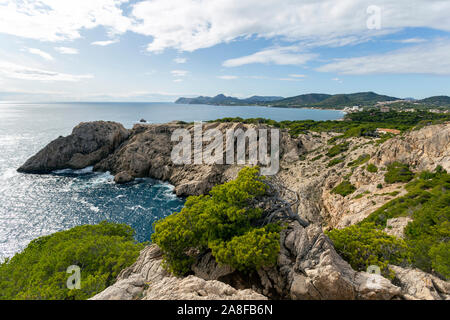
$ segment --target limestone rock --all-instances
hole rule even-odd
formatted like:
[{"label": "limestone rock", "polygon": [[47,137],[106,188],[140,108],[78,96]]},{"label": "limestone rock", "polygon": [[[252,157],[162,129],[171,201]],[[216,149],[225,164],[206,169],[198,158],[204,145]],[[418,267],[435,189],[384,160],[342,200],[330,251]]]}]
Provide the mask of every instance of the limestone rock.
[{"label": "limestone rock", "polygon": [[419,170],[434,170],[437,165],[441,165],[445,170],[450,171],[450,123],[425,127],[419,130],[413,131],[406,135],[390,139],[384,143],[376,154],[376,164],[384,166],[392,162],[397,161],[409,164]]},{"label": "limestone rock", "polygon": [[128,172],[125,171],[121,171],[123,172],[120,172],[114,176],[114,182],[118,184],[124,184],[130,182],[134,180],[134,176],[133,178]]},{"label": "limestone rock", "polygon": [[388,219],[386,223],[386,227],[384,230],[387,234],[395,236],[399,238],[403,238],[404,236],[404,230],[408,223],[412,221],[412,219],[408,217],[397,217],[399,218],[394,218]]},{"label": "limestone rock", "polygon": [[185,278],[177,278],[167,273],[161,266],[162,257],[160,249],[154,244],[143,249],[137,261],[131,266],[120,273],[117,279],[118,281],[90,299],[95,300],[133,300],[137,299],[152,300],[213,300],[217,299],[224,300],[264,300],[268,298],[251,290],[238,290],[224,283],[217,281],[208,281],[191,275]]},{"label": "limestone rock", "polygon": [[404,268],[397,266],[389,266],[395,273],[395,280],[402,289],[403,298],[413,300],[417,299],[424,300],[450,300],[450,282],[442,280],[430,274],[424,272],[418,269]]},{"label": "limestone rock", "polygon": [[214,261],[212,255],[206,255],[199,260],[193,269],[196,276],[209,280],[220,280],[240,289],[250,288],[272,299],[298,299],[302,300],[339,299],[349,300],[356,299],[389,299],[398,298],[401,293],[400,288],[394,285],[388,280],[380,276],[356,271],[338,255],[328,237],[324,235],[319,225],[310,225],[305,229],[296,222],[292,222],[287,230],[282,231],[280,242],[281,246],[277,267],[269,268],[263,268],[253,275],[249,277],[229,268],[219,267]]},{"label": "limestone rock", "polygon": [[71,135],[64,137],[60,137],[50,143],[35,155],[26,161],[18,170],[19,172],[32,173],[47,173],[54,170],[70,168],[75,169],[81,169],[95,164],[106,157],[112,152],[124,141],[128,138],[128,132],[121,124],[113,122],[97,121],[91,122],[81,123],[74,128]]}]

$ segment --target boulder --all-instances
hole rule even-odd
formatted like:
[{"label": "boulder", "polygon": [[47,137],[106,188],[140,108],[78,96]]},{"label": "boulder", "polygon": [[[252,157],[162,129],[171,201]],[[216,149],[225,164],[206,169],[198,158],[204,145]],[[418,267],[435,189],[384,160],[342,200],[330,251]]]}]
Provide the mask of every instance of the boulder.
[{"label": "boulder", "polygon": [[123,184],[131,182],[134,180],[134,177],[129,174],[129,173],[125,171],[121,171],[123,172],[120,172],[114,176],[114,182],[118,184]]}]

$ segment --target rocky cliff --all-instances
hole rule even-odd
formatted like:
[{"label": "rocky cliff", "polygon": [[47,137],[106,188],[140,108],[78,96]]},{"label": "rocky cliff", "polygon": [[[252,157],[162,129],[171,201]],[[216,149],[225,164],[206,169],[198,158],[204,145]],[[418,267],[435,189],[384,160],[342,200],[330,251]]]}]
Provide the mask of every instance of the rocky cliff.
[{"label": "rocky cliff", "polygon": [[[372,138],[351,138],[346,140],[347,145],[334,157],[326,155],[332,146],[328,142],[336,133],[309,133],[293,137],[283,130],[280,135],[280,170],[276,177],[288,188],[296,192],[299,200],[293,209],[311,224],[306,228],[294,221],[283,231],[280,243],[281,249],[276,268],[262,269],[248,277],[226,267],[219,267],[210,254],[204,255],[193,267],[193,275],[183,279],[170,276],[161,267],[161,253],[155,245],[144,249],[136,263],[121,273],[116,283],[92,299],[261,299],[266,297],[273,299],[450,299],[450,284],[422,271],[392,266],[397,275],[393,283],[383,277],[353,270],[336,252],[331,242],[322,231],[331,228],[340,228],[357,223],[388,201],[405,194],[404,183],[385,184],[384,179],[387,165],[395,161],[409,164],[413,171],[432,170],[438,165],[450,171],[450,123],[426,127],[400,135],[379,144]],[[172,147],[171,135],[174,130],[184,128],[193,133],[193,125],[176,122],[165,124],[137,124],[130,130],[124,129],[120,124],[107,122],[80,123],[69,137],[56,139],[25,163],[18,171],[33,173],[41,173],[64,168],[79,168],[94,164],[94,170],[109,171],[115,175],[116,182],[125,183],[137,177],[151,177],[173,183],[177,195],[205,194],[216,184],[234,179],[241,165],[174,165],[170,159]],[[262,124],[257,126],[238,123],[207,123],[203,129],[218,128],[222,133],[229,129],[268,128]],[[408,220],[398,218],[388,221],[388,233],[401,237]],[[352,195],[342,196],[331,191],[344,180],[349,182],[356,188]],[[367,171],[367,163],[377,166],[377,172]]]}]

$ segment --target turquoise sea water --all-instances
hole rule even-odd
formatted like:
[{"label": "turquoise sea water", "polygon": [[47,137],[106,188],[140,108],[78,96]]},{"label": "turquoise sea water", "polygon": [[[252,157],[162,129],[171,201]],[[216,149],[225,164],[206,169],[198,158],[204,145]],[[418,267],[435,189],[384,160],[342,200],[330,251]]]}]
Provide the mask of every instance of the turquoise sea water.
[{"label": "turquoise sea water", "polygon": [[49,142],[61,135],[68,135],[74,126],[83,121],[105,120],[118,121],[129,129],[142,118],[151,123],[162,123],[174,120],[192,121],[209,120],[226,117],[240,117],[244,118],[261,117],[277,120],[332,120],[340,118],[344,115],[340,111],[236,106],[180,105],[169,103],[0,103],[0,260],[13,255],[22,249],[34,238],[83,224],[90,224],[105,220],[129,224],[136,230],[136,239],[140,241],[150,240],[153,222],[178,210],[183,206],[184,200],[175,196],[171,185],[151,179],[140,179],[132,184],[119,186],[114,184],[110,173],[94,173],[91,168],[80,170],[63,170],[44,175],[17,174],[16,169]]}]

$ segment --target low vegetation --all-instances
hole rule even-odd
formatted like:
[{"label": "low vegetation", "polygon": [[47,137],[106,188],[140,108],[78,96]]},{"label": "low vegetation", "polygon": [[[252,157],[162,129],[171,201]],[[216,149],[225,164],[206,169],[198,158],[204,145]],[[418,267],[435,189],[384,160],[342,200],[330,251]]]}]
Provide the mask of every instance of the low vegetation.
[{"label": "low vegetation", "polygon": [[[387,264],[407,264],[435,274],[446,279],[450,279],[450,195],[449,191],[450,183],[450,175],[441,167],[437,167],[434,172],[423,172],[405,186],[408,193],[404,196],[391,200],[358,224],[341,230],[332,230],[329,234],[339,252],[355,267],[359,270],[363,270],[374,261],[387,272],[386,268]],[[395,239],[382,232],[386,227],[387,220],[395,217],[409,217],[413,219],[404,230],[405,240]],[[381,245],[375,243],[376,237],[387,241]],[[365,258],[361,261],[361,253]]]},{"label": "low vegetation", "polygon": [[365,163],[370,160],[370,155],[366,154],[362,154],[364,155],[361,155],[355,160],[348,163],[348,166],[351,167],[356,167],[361,165]]},{"label": "low vegetation", "polygon": [[[78,226],[71,229],[35,239],[22,251],[0,265],[0,299],[34,299],[41,300],[56,299],[73,300],[86,299],[103,290],[114,282],[119,272],[130,265],[135,261],[144,245],[135,242],[132,228],[126,225],[103,222],[97,225],[88,225]],[[68,290],[67,281],[70,275],[66,271],[70,265],[78,265],[81,269],[81,290]]]},{"label": "low vegetation", "polygon": [[326,154],[330,158],[340,154],[348,150],[349,144],[350,143],[343,143],[334,146],[330,148]]},{"label": "low vegetation", "polygon": [[367,171],[373,173],[379,172],[378,171],[378,169],[376,165],[372,164],[368,164],[366,168]]},{"label": "low vegetation", "polygon": [[340,230],[336,229],[328,232],[328,236],[331,238],[335,247],[339,253],[355,270],[364,271],[371,265],[376,265],[380,267],[383,275],[390,277],[392,276],[388,268],[388,264],[403,265],[409,264],[411,260],[411,254],[405,241],[389,235],[375,227],[374,223],[364,223],[355,225]]},{"label": "low vegetation", "polygon": [[239,122],[251,124],[267,124],[282,129],[287,129],[291,135],[295,137],[301,134],[307,133],[308,131],[317,132],[335,132],[341,134],[331,139],[330,143],[340,139],[346,139],[352,137],[376,137],[376,129],[381,128],[396,129],[402,132],[409,130],[415,127],[422,127],[426,125],[450,121],[450,114],[438,114],[420,110],[416,112],[398,112],[394,111],[386,112],[382,112],[374,109],[371,110],[347,114],[344,121],[320,121],[306,120],[282,121],[278,122],[270,119],[258,118],[252,118],[244,119],[239,117],[231,118],[231,117],[214,120],[210,122]]},{"label": "low vegetation", "polygon": [[263,266],[270,266],[276,263],[279,250],[279,235],[280,227],[276,224],[269,224],[259,228],[256,223],[262,216],[263,210],[252,205],[252,201],[265,195],[267,191],[267,186],[264,182],[264,177],[258,176],[258,168],[244,168],[239,173],[237,179],[215,187],[211,190],[209,195],[193,196],[188,197],[184,207],[181,212],[175,213],[155,223],[155,232],[152,236],[152,241],[162,249],[166,268],[175,274],[182,275],[188,272],[197,254],[210,250],[218,263],[229,265],[241,271],[248,272],[255,270]]},{"label": "low vegetation", "polygon": [[348,180],[345,180],[342,182],[334,188],[332,189],[331,193],[338,194],[344,197],[348,195],[353,193],[356,189],[356,187],[351,184]]},{"label": "low vegetation", "polygon": [[395,162],[387,166],[387,171],[385,175],[385,182],[389,184],[390,184],[398,182],[408,182],[413,179],[414,175],[414,173],[410,171],[409,166],[405,164],[399,162]]},{"label": "low vegetation", "polygon": [[327,167],[331,167],[339,163],[341,163],[345,160],[341,158],[335,158],[337,159],[332,159],[332,160],[328,162]]}]

